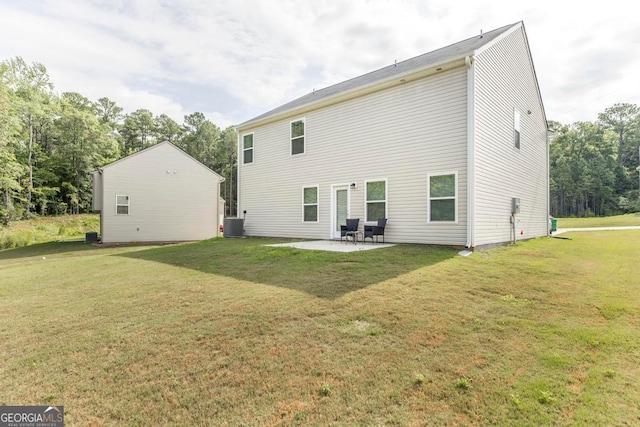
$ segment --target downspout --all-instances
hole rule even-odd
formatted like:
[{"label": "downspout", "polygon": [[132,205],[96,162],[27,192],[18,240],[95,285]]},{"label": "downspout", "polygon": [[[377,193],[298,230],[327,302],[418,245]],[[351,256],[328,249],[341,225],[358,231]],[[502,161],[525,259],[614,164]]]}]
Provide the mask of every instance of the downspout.
[{"label": "downspout", "polygon": [[237,141],[237,154],[236,156],[237,168],[236,187],[237,185],[236,202],[236,217],[240,218],[239,217],[241,210],[241,200],[240,196],[241,190],[241,182],[240,173],[241,157],[243,153],[241,145],[241,138],[240,133],[238,127],[236,127]]},{"label": "downspout", "polygon": [[474,55],[464,57],[467,70],[467,231],[466,248],[473,249],[475,245],[475,87],[474,64]]},{"label": "downspout", "polygon": [[100,201],[101,205],[100,216],[100,231],[99,229],[100,237],[100,243],[102,243],[103,235],[103,225],[104,221],[103,217],[105,205],[104,202],[105,202],[104,189],[104,177],[103,172],[105,171],[101,168],[98,168],[98,173],[103,176],[102,177],[100,181],[102,186],[101,191],[101,198],[102,200]]},{"label": "downspout", "polygon": [[548,123],[545,122],[546,127],[547,131],[545,136],[546,146],[546,183],[547,209],[547,214],[545,219],[545,223],[547,228],[547,235],[551,234],[549,223],[551,216],[551,210],[550,179],[550,144],[551,140],[548,136],[549,134],[549,130]]},{"label": "downspout", "polygon": [[[223,207],[222,213],[223,219],[221,223],[220,221],[220,209],[221,191],[221,187],[222,183],[224,183],[226,179],[225,177],[220,177],[217,190],[218,198],[216,205],[216,215],[215,217],[218,224],[216,232],[216,237],[220,237],[221,233],[220,231],[222,226],[224,222],[225,211],[224,204]],[[225,203],[226,205],[226,201],[225,199]]]}]

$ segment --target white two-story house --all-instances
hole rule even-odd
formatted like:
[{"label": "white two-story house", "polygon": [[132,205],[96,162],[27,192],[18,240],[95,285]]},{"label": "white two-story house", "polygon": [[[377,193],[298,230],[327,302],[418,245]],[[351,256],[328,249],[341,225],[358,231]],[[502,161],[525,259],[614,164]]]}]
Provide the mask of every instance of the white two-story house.
[{"label": "white two-story house", "polygon": [[319,239],[338,238],[346,218],[359,218],[361,230],[364,223],[388,217],[385,241],[464,246],[473,248],[547,235],[549,206],[547,122],[524,26],[521,21],[308,94],[238,125],[238,213],[246,212],[244,228],[246,235]]}]

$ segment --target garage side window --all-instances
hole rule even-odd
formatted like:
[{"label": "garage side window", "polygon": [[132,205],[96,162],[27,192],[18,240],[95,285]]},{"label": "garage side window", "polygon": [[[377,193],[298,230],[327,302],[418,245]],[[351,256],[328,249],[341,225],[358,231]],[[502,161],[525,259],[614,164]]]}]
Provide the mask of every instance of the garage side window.
[{"label": "garage side window", "polygon": [[129,215],[130,209],[130,196],[126,195],[116,195],[116,215]]}]

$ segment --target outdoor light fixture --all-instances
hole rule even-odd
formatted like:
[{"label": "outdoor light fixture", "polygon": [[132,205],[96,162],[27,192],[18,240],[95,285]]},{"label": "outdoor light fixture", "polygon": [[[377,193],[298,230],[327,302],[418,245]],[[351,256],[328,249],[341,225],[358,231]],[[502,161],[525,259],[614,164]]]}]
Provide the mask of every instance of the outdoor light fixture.
[{"label": "outdoor light fixture", "polygon": [[356,183],[354,182],[350,184],[350,187],[352,190],[356,188]]}]

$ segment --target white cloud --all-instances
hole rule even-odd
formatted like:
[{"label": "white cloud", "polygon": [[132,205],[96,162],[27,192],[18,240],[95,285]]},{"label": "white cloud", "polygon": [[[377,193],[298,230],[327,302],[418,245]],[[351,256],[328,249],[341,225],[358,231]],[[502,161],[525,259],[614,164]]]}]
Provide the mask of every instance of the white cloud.
[{"label": "white cloud", "polygon": [[202,112],[202,100],[193,98],[194,87],[202,88],[204,96],[212,96],[207,116],[219,120],[218,125],[238,123],[311,91],[403,60],[501,26],[524,20],[529,38],[548,118],[565,122],[596,119],[597,113],[617,102],[640,103],[640,92],[633,72],[640,64],[633,55],[640,47],[635,16],[623,0],[610,0],[606,7],[582,6],[547,0],[522,5],[504,0],[423,0],[318,0],[310,2],[300,0],[209,2],[203,0],[163,1],[140,0],[120,1],[53,0],[15,2],[0,0],[0,38],[11,42],[0,44],[0,60],[21,55],[25,60],[44,63],[58,91],[77,91],[93,100],[106,95],[128,111],[146,107],[156,114],[166,113],[178,121],[196,108]]}]

